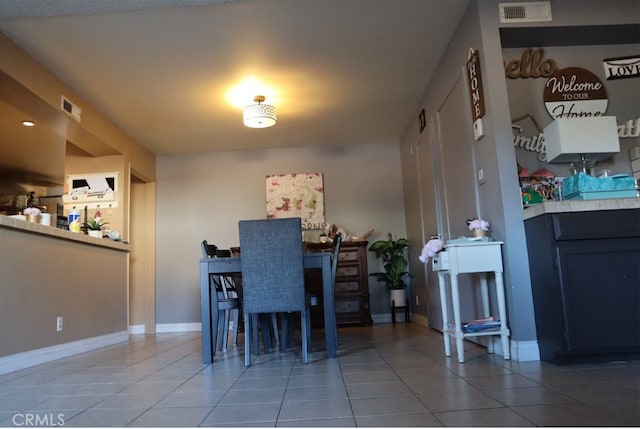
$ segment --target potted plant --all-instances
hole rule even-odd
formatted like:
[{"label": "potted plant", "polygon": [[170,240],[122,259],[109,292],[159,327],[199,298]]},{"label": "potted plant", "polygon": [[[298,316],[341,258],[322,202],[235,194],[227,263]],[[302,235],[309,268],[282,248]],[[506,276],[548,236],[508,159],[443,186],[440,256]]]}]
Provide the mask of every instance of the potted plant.
[{"label": "potted plant", "polygon": [[27,216],[26,217],[26,220],[33,223],[39,223],[40,221],[41,211],[39,208],[33,207],[28,207],[23,210],[23,215]]},{"label": "potted plant", "polygon": [[84,224],[84,228],[88,235],[99,238],[102,238],[102,227],[108,224],[108,222],[103,221],[100,216],[99,211],[94,218],[89,218]]},{"label": "potted plant", "polygon": [[389,290],[391,299],[396,305],[405,305],[406,298],[404,290],[406,286],[405,280],[405,276],[412,276],[407,270],[408,264],[408,260],[405,255],[405,250],[409,245],[407,239],[401,238],[394,240],[391,233],[389,233],[387,240],[378,240],[371,244],[369,251],[375,252],[376,257],[382,260],[384,272],[371,273],[370,275],[385,283],[387,290]]},{"label": "potted plant", "polygon": [[472,233],[474,237],[485,237],[490,227],[490,223],[484,220],[476,218],[471,218],[466,221],[468,228]]}]

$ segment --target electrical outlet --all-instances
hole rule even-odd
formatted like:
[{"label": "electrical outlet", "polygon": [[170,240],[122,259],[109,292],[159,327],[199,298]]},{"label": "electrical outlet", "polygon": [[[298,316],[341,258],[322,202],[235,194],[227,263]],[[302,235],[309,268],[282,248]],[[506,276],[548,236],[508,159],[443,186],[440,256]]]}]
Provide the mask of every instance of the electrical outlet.
[{"label": "electrical outlet", "polygon": [[479,168],[477,172],[478,183],[481,184],[485,183],[485,173],[483,168]]},{"label": "electrical outlet", "polygon": [[56,320],[56,329],[58,332],[63,330],[63,318],[62,316],[58,316]]}]

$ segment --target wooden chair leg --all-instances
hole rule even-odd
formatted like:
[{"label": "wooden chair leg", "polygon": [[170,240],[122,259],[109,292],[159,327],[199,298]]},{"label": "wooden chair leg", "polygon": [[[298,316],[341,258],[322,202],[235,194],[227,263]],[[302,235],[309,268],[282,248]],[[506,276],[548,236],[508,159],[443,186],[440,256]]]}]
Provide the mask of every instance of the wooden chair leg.
[{"label": "wooden chair leg", "polygon": [[[257,356],[259,353],[259,331],[258,314],[250,314],[251,322],[250,327],[251,333],[251,337],[253,344],[254,352]],[[245,327],[245,331],[248,329]]]},{"label": "wooden chair leg", "polygon": [[234,317],[233,322],[233,339],[232,337],[233,344],[237,346],[238,333],[239,329],[240,310],[238,309],[234,309],[236,310],[233,310]]},{"label": "wooden chair leg", "polygon": [[310,354],[312,351],[312,332],[311,325],[310,308],[307,308],[305,320],[306,322],[306,330],[307,346],[307,350]]},{"label": "wooden chair leg", "polygon": [[219,350],[222,351],[227,349],[228,336],[228,332],[230,316],[230,310],[225,310],[221,313],[223,314],[222,323],[219,323],[220,327],[220,341]]},{"label": "wooden chair leg", "polygon": [[[214,357],[217,349],[217,345],[219,326],[219,312],[217,308],[217,303],[211,302],[211,312],[213,316],[212,319],[211,333],[212,339],[211,350],[212,348],[212,358]],[[215,307],[213,306],[215,303]]]},{"label": "wooden chair leg", "polygon": [[304,364],[308,364],[308,349],[309,345],[307,339],[307,323],[308,315],[305,311],[301,311],[301,318],[302,340],[302,360]]},{"label": "wooden chair leg", "polygon": [[277,313],[271,313],[271,322],[273,333],[274,338],[275,340],[275,344],[279,344],[280,343],[280,339]]},{"label": "wooden chair leg", "polygon": [[252,331],[249,314],[245,312],[243,317],[245,330],[244,340],[245,346],[245,366],[248,367],[251,365],[251,333]]},{"label": "wooden chair leg", "polygon": [[288,313],[282,313],[281,317],[282,319],[282,329],[281,348],[280,346],[281,351],[286,352],[291,345],[293,334],[293,318],[294,320],[293,313],[286,312]]}]

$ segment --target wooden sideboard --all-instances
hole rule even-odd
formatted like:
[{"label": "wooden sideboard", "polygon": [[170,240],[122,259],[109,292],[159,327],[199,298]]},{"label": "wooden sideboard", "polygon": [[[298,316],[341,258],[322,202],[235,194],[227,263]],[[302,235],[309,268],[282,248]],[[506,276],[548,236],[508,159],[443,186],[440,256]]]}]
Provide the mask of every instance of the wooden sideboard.
[{"label": "wooden sideboard", "polygon": [[[356,242],[342,242],[336,276],[335,293],[335,302],[336,320],[338,325],[361,324],[369,325],[373,323],[370,313],[367,256],[367,241],[360,241]],[[307,289],[315,295],[322,297],[322,285],[320,273],[311,272],[306,274]],[[322,299],[318,298],[319,303],[311,309],[312,326],[320,328],[324,326],[323,321],[323,312]],[[306,250],[310,252],[332,252],[332,243],[306,243]]]}]

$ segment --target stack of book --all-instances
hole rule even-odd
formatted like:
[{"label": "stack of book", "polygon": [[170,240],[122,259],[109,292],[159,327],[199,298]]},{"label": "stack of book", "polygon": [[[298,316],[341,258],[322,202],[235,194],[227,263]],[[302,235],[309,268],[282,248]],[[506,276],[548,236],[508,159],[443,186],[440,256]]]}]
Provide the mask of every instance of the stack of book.
[{"label": "stack of book", "polygon": [[492,316],[488,317],[470,321],[463,324],[462,331],[471,333],[483,331],[488,330],[495,330],[500,328],[501,323]]}]

